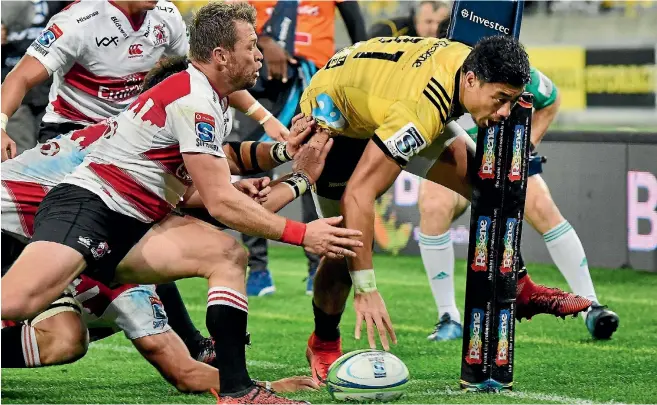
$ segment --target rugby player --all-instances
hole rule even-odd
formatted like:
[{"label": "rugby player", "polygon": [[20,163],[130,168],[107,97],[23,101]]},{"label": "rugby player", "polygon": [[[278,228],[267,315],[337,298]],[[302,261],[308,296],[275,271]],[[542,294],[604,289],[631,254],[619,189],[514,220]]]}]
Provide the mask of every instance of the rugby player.
[{"label": "rugby player", "polygon": [[[372,258],[374,202],[394,181],[403,169],[453,190],[470,199],[471,189],[467,176],[468,163],[473,161],[474,143],[453,120],[468,111],[479,126],[488,126],[508,117],[515,102],[530,79],[529,57],[516,39],[508,37],[484,38],[472,49],[462,44],[441,39],[406,37],[375,38],[340,51],[314,77],[301,99],[301,111],[315,118],[318,124],[333,131],[335,144],[327,160],[325,169],[316,186],[317,203],[323,215],[344,214],[346,227],[363,231],[363,247],[354,249],[357,255],[346,260],[324,259],[315,279],[314,299],[315,329],[309,340],[306,353],[316,380],[323,380],[331,363],[342,353],[338,326],[352,283],[354,287],[354,307],[356,311],[356,339],[360,338],[362,322],[366,322],[369,346],[375,348],[375,325],[384,349],[389,349],[387,333],[396,342],[393,327],[383,300],[376,287]],[[555,291],[551,300],[533,300],[536,286],[526,277],[519,282],[518,296],[529,295],[529,301],[519,300],[518,313],[528,317],[540,313],[563,315],[576,313],[589,307],[592,302],[579,296],[565,296]]]},{"label": "rugby player", "polygon": [[[335,227],[342,218],[322,219],[306,225],[277,216],[235,189],[230,182],[230,170],[221,142],[230,130],[226,95],[253,86],[263,58],[256,45],[254,8],[242,3],[211,3],[199,9],[190,28],[190,67],[140,95],[134,103],[117,117],[116,123],[81,164],[44,198],[36,215],[32,239],[5,276],[2,292],[2,318],[12,320],[27,319],[42,310],[59,295],[72,280],[86,268],[100,281],[113,279],[118,282],[148,284],[164,282],[186,277],[206,277],[210,286],[206,322],[215,343],[216,359],[213,364],[218,368],[222,402],[245,402],[258,403],[291,402],[253,383],[246,368],[244,341],[248,309],[245,293],[245,261],[199,264],[200,258],[211,249],[198,223],[169,215],[171,210],[186,193],[192,180],[201,200],[212,216],[236,230],[303,246],[311,252],[336,258],[354,255],[353,249],[361,246],[360,232]],[[289,180],[296,195],[309,185],[303,170],[304,160],[300,160],[301,169]],[[312,151],[312,145],[305,146],[310,158],[325,153],[332,144],[329,140],[321,150]]]},{"label": "rugby player", "polygon": [[[574,293],[590,300],[594,303],[588,311],[583,312],[586,325],[593,338],[608,339],[618,327],[618,315],[599,304],[589,271],[585,252],[577,233],[562,215],[552,198],[547,185],[540,175],[543,157],[538,155],[535,150],[545,135],[549,126],[558,113],[560,102],[560,94],[553,82],[536,68],[530,67],[531,81],[524,89],[534,95],[534,111],[532,119],[531,148],[525,217],[531,226],[543,236],[549,253]],[[456,306],[453,280],[455,257],[449,229],[451,222],[464,213],[470,203],[465,198],[446,188],[428,181],[422,181],[419,195],[420,223],[420,250],[438,312],[438,321],[433,332],[428,336],[429,340],[438,341],[456,339],[462,337],[462,327],[460,323],[460,314]],[[456,121],[476,140],[478,128],[467,113]],[[450,21],[449,17],[439,25],[439,36],[445,38]],[[523,263],[520,271],[525,272]]]},{"label": "rugby player", "polygon": [[[12,150],[5,147],[13,143],[5,131],[7,122],[20,105],[26,93],[32,88],[53,76],[53,83],[50,90],[49,101],[39,134],[39,142],[43,142],[56,136],[114,116],[131,104],[137,96],[146,73],[164,56],[185,56],[189,48],[184,21],[174,4],[168,1],[75,1],[52,18],[38,39],[33,42],[26,54],[2,83],[2,103],[0,121],[2,128],[2,160],[14,156]],[[256,101],[245,91],[234,93],[231,102],[238,109],[245,111]],[[262,123],[265,131],[279,137],[286,134],[286,129],[274,118]],[[253,118],[259,121],[269,114],[265,109],[253,111]]]}]

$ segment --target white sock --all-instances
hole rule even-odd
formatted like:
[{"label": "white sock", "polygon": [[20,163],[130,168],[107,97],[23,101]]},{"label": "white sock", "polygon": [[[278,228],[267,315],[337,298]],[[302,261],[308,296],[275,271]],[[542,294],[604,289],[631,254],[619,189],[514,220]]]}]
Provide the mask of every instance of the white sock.
[{"label": "white sock", "polygon": [[419,243],[422,258],[429,281],[432,292],[438,311],[439,319],[444,313],[448,313],[453,321],[461,323],[460,313],[456,307],[453,274],[454,274],[455,258],[453,245],[449,230],[445,233],[437,236],[426,235],[421,233]]},{"label": "white sock", "polygon": [[577,234],[568,221],[564,221],[544,234],[543,236],[552,259],[563,275],[574,293],[584,297],[597,303],[597,298],[589,271],[588,264],[584,250],[580,240]]},{"label": "white sock", "polygon": [[21,340],[24,359],[25,363],[28,368],[41,366],[40,359],[40,355],[35,331],[33,327],[23,324],[21,332]]}]

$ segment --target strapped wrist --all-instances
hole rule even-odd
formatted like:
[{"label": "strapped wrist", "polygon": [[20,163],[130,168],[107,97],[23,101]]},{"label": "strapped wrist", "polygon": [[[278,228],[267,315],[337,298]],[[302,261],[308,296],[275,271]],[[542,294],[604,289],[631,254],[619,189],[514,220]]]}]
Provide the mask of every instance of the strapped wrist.
[{"label": "strapped wrist", "polygon": [[374,269],[365,269],[367,270],[350,271],[350,275],[354,289],[354,293],[358,294],[372,292],[377,290]]},{"label": "strapped wrist", "polygon": [[6,131],[6,127],[9,119],[7,115],[3,113],[0,113],[0,123],[2,130]]},{"label": "strapped wrist", "polygon": [[272,159],[276,162],[280,164],[288,162],[292,160],[292,159],[287,152],[287,142],[277,142],[270,148],[270,155]]},{"label": "strapped wrist", "polygon": [[299,196],[304,194],[307,190],[311,188],[311,184],[310,180],[306,174],[301,172],[298,172],[293,174],[290,178],[287,179],[282,182],[290,187],[295,194],[295,198],[299,197]]},{"label": "strapped wrist", "polygon": [[286,219],[285,227],[281,236],[280,241],[286,243],[301,246],[305,236],[306,228],[306,224],[288,219]]},{"label": "strapped wrist", "polygon": [[260,107],[262,107],[260,103],[257,101],[255,101],[248,109],[245,113],[246,116],[250,116],[254,114]]}]

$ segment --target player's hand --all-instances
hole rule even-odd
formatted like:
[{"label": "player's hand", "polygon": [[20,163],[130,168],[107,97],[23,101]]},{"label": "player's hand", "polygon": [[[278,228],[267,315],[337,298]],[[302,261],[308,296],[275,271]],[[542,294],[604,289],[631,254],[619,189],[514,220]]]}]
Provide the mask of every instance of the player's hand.
[{"label": "player's hand", "polygon": [[286,152],[290,157],[294,157],[313,131],[315,120],[310,116],[305,116],[302,112],[293,118],[290,132],[287,139]]},{"label": "player's hand", "polygon": [[312,184],[315,184],[322,172],[329,152],[333,144],[333,139],[329,138],[328,131],[319,129],[309,142],[300,149],[296,154],[294,159],[293,168],[293,172],[302,172],[308,177]]},{"label": "player's hand", "polygon": [[271,192],[270,181],[270,177],[264,177],[260,178],[254,178],[242,179],[232,184],[240,191],[253,199],[257,202],[261,204],[267,201],[267,195]]},{"label": "player's hand", "polygon": [[287,393],[299,391],[303,391],[318,390],[320,387],[315,382],[312,377],[304,376],[294,376],[292,377],[284,378],[271,383],[272,390],[278,393]]},{"label": "player's hand", "polygon": [[389,335],[393,343],[397,344],[397,339],[386,307],[382,297],[378,291],[363,293],[356,293],[354,299],[354,307],[356,315],[355,338],[359,340],[361,336],[362,321],[365,321],[366,325],[368,341],[371,349],[376,349],[375,326],[377,330],[384,350],[388,351],[390,348],[387,335]]},{"label": "player's hand", "polygon": [[302,244],[307,252],[335,259],[341,259],[347,256],[354,257],[357,255],[349,248],[356,247],[362,247],[363,243],[355,238],[363,236],[361,231],[342,228],[338,226],[342,221],[342,216],[315,220],[307,224],[306,231]]},{"label": "player's hand", "polygon": [[279,45],[275,42],[273,38],[267,36],[263,36],[258,39],[258,44],[262,50],[263,56],[267,64],[267,76],[268,80],[277,79],[275,80],[280,80],[285,84],[287,81],[287,71],[288,63],[297,64],[297,61],[293,58]]},{"label": "player's hand", "polygon": [[277,118],[271,117],[262,125],[267,135],[276,141],[281,142],[288,140],[290,132]]},{"label": "player's hand", "polygon": [[1,161],[3,161],[14,158],[16,155],[16,144],[8,135],[4,130],[1,130],[1,145],[2,149],[1,154]]}]

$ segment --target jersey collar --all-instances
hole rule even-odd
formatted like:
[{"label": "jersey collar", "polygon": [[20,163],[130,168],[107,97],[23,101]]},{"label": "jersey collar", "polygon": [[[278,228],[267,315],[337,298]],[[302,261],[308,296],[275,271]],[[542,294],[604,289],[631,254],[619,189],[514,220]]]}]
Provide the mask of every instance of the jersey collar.
[{"label": "jersey collar", "polygon": [[118,5],[114,0],[107,1],[122,14],[129,23],[134,32],[139,31],[143,26],[145,20],[148,14],[148,11],[142,14],[139,18],[135,19],[130,17],[125,10]]},{"label": "jersey collar", "polygon": [[455,77],[455,81],[454,92],[452,98],[452,104],[449,115],[448,120],[455,119],[465,114],[465,111],[460,104],[459,98],[460,96],[460,86],[461,68],[459,68],[456,73]]}]

